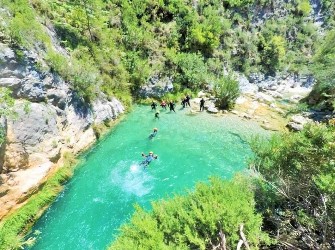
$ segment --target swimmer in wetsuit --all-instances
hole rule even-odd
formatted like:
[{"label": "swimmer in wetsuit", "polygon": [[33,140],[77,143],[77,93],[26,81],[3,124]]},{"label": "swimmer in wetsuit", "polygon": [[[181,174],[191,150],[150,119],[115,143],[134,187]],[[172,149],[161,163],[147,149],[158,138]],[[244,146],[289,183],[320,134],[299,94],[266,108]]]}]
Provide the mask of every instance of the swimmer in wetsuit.
[{"label": "swimmer in wetsuit", "polygon": [[145,159],[139,164],[144,166],[144,169],[146,169],[146,167],[150,164],[152,160],[157,159],[158,157],[156,154],[155,156],[151,150],[148,155],[145,155],[143,152],[142,155]]},{"label": "swimmer in wetsuit", "polygon": [[153,137],[155,137],[157,135],[158,131],[158,129],[156,128],[154,128],[152,133],[149,135],[149,139],[153,139]]},{"label": "swimmer in wetsuit", "polygon": [[155,115],[155,119],[159,119],[159,111],[156,111]]}]

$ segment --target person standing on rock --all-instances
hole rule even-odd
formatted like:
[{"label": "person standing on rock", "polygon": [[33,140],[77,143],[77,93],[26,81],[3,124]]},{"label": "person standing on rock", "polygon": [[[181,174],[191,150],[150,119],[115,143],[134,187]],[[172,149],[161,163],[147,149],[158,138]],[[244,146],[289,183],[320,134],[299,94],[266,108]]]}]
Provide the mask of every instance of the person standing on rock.
[{"label": "person standing on rock", "polygon": [[190,108],[191,107],[190,104],[190,99],[191,99],[189,94],[188,93],[185,99],[185,103],[187,107],[187,104]]},{"label": "person standing on rock", "polygon": [[185,108],[186,102],[186,97],[183,99],[182,99],[181,103],[183,108]]},{"label": "person standing on rock", "polygon": [[203,97],[200,101],[200,111],[203,111],[204,109],[204,105],[205,101]]}]

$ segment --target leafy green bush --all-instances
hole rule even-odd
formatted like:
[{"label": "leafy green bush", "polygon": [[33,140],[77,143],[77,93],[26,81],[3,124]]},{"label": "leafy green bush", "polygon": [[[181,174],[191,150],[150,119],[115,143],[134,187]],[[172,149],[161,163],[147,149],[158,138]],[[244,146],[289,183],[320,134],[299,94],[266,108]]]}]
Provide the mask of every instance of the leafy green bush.
[{"label": "leafy green bush", "polygon": [[[0,118],[3,116],[10,117],[8,116],[15,117],[16,115],[16,113],[14,109],[15,100],[14,99],[12,96],[12,91],[9,89],[4,87],[0,87]],[[1,124],[0,127],[0,147],[5,140],[6,138],[6,133],[5,129]]]},{"label": "leafy green bush", "polygon": [[309,0],[301,0],[299,1],[298,2],[297,9],[298,13],[304,16],[308,16],[310,13],[312,9],[311,5],[310,4]]},{"label": "leafy green bush", "polygon": [[260,41],[261,43],[260,45],[262,49],[262,58],[266,71],[273,72],[275,72],[280,69],[281,66],[286,52],[285,44],[285,40],[283,36],[274,35],[266,38],[262,37]]},{"label": "leafy green bush", "polygon": [[[272,234],[277,235],[278,243],[286,242],[302,249],[315,249],[330,248],[335,234],[335,174],[334,170],[335,164],[335,128],[320,124],[318,125],[307,125],[302,132],[290,134],[275,135],[269,142],[258,140],[252,144],[252,148],[255,153],[255,157],[253,161],[253,168],[259,175],[260,179],[259,188],[256,194],[258,209],[262,211],[265,219],[265,229],[271,231]],[[305,239],[314,239],[313,243]]]},{"label": "leafy green bush", "polygon": [[223,3],[228,5],[230,7],[242,7],[250,4],[254,2],[256,0],[223,0]]},{"label": "leafy green bush", "polygon": [[7,0],[3,0],[2,4],[10,10],[12,16],[9,23],[9,29],[10,35],[12,42],[22,46],[31,47],[41,42],[46,44],[50,44],[50,40],[48,36],[43,32],[42,25],[37,21],[35,12],[28,0],[15,0],[11,1]]},{"label": "leafy green bush", "polygon": [[195,191],[185,196],[177,196],[169,200],[163,200],[152,204],[152,211],[146,212],[137,205],[136,210],[130,222],[122,227],[120,235],[109,249],[209,249],[221,243],[220,232],[225,235],[227,247],[231,249],[235,248],[240,239],[239,230],[240,225],[244,224],[244,233],[252,249],[256,249],[261,243],[265,244],[269,243],[269,239],[267,235],[261,231],[261,217],[254,210],[254,204],[253,194],[245,178],[237,178],[233,181],[223,181],[216,178],[211,178],[211,185],[205,184],[198,184]]},{"label": "leafy green bush", "polygon": [[175,81],[181,83],[185,87],[193,89],[201,88],[205,85],[207,77],[207,68],[204,62],[204,60],[201,54],[191,53],[178,53],[174,59],[174,61],[177,66],[177,72],[175,77]]},{"label": "leafy green bush", "polygon": [[231,76],[225,76],[227,77],[222,77],[215,82],[214,87],[214,92],[215,96],[217,99],[216,104],[219,108],[226,109],[231,109],[235,106],[235,102],[240,93],[239,87],[239,83]]},{"label": "leafy green bush", "polygon": [[313,72],[315,75],[317,82],[313,89],[308,98],[312,104],[317,105],[323,108],[333,110],[335,109],[334,103],[335,99],[335,36],[335,30],[333,30],[328,33],[319,49],[316,54],[313,61]]}]

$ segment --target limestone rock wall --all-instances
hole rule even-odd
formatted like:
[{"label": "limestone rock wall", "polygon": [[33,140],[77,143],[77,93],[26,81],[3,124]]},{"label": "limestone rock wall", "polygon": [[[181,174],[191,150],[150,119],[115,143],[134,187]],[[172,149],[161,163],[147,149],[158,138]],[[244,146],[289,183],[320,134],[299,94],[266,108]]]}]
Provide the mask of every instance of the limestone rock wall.
[{"label": "limestone rock wall", "polygon": [[[12,49],[6,45],[0,43],[0,87],[6,87],[10,89],[15,99],[14,109],[16,114],[12,117],[0,117],[0,124],[4,128],[6,140],[0,147],[0,210],[14,205],[13,198],[7,198],[11,194],[18,198],[23,193],[28,192],[29,188],[37,184],[55,165],[65,151],[77,153],[89,147],[96,139],[92,124],[98,124],[115,119],[125,110],[123,106],[116,98],[108,99],[101,93],[99,98],[91,104],[88,104],[73,91],[70,86],[57,75],[49,72],[40,72],[36,66],[36,62],[43,60],[35,53],[31,51],[24,51],[24,58],[18,58]],[[26,173],[35,173],[32,177]],[[24,179],[18,176],[25,176]]]},{"label": "limestone rock wall", "polygon": [[14,51],[4,44],[0,44],[0,87],[7,87],[11,89],[16,100],[15,105],[16,116],[5,119],[6,135],[6,142],[3,147],[0,171],[5,172],[16,171],[20,169],[38,165],[50,161],[54,163],[59,159],[62,151],[71,151],[75,153],[88,147],[95,139],[94,133],[91,125],[94,123],[101,123],[107,120],[115,119],[118,115],[124,111],[122,104],[116,99],[109,101],[102,94],[91,106],[86,103],[71,90],[70,86],[59,77],[49,72],[39,72],[36,68],[36,61],[40,60],[37,55],[32,52],[26,51],[24,59],[18,59],[15,55]]}]

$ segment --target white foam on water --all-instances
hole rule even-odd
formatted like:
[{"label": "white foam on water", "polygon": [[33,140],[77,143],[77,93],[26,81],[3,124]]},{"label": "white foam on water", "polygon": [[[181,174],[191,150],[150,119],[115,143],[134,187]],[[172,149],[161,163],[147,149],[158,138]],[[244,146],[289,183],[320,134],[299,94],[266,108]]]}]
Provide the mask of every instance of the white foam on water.
[{"label": "white foam on water", "polygon": [[100,203],[104,203],[104,200],[102,198],[96,197],[94,199],[93,197],[93,202]]},{"label": "white foam on water", "polygon": [[132,163],[133,164],[129,164],[129,162],[121,162],[111,173],[111,180],[112,184],[119,188],[123,192],[127,194],[132,194],[141,197],[149,193],[153,188],[153,177],[145,170],[140,165]]},{"label": "white foam on water", "polygon": [[139,172],[140,170],[140,166],[135,164],[134,164],[130,166],[130,171],[133,173]]}]

